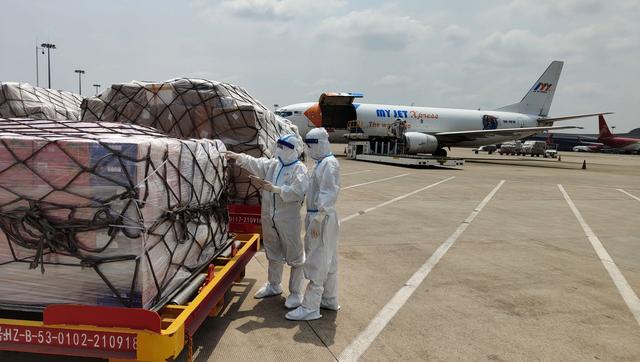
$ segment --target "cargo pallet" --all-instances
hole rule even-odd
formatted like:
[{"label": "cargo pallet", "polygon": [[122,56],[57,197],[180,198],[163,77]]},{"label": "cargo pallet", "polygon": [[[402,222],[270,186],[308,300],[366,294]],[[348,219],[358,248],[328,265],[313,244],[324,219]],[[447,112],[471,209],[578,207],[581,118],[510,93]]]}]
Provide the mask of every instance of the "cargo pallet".
[{"label": "cargo pallet", "polygon": [[208,268],[205,282],[193,299],[183,305],[167,304],[157,312],[143,309],[78,305],[52,305],[45,308],[40,320],[14,319],[0,319],[0,350],[88,357],[106,358],[113,362],[118,361],[169,361],[177,358],[186,345],[188,349],[188,361],[192,356],[192,337],[207,317],[217,316],[223,310],[226,294],[234,283],[243,279],[246,265],[260,248],[260,234],[237,234],[228,256],[216,258]]}]

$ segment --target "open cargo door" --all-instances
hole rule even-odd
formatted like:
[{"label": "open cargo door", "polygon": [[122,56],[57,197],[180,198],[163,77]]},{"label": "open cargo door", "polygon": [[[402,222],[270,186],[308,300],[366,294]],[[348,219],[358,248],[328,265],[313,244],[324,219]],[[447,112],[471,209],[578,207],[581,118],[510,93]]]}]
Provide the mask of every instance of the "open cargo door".
[{"label": "open cargo door", "polygon": [[318,103],[321,115],[322,126],[326,128],[346,129],[349,121],[357,120],[356,107],[353,103],[354,99],[363,97],[362,93],[323,93],[320,97]]}]

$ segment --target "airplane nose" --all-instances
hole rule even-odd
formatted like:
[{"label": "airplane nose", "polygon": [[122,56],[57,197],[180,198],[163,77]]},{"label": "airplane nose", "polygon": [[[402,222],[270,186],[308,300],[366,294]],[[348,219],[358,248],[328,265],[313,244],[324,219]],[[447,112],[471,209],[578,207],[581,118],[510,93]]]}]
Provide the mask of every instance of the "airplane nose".
[{"label": "airplane nose", "polygon": [[304,113],[304,114],[315,126],[316,127],[322,127],[322,115],[321,110],[318,103],[315,103],[315,104],[308,108]]}]

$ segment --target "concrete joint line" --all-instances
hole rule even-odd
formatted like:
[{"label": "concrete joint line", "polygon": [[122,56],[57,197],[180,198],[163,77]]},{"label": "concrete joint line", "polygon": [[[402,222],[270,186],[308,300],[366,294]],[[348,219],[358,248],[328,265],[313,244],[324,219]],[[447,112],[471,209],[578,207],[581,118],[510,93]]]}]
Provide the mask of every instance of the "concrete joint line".
[{"label": "concrete joint line", "polygon": [[[396,293],[387,304],[383,307],[369,324],[342,352],[337,359],[342,362],[346,362],[357,361],[373,342],[386,326],[403,306],[422,283],[450,248],[473,220],[493,197],[505,182],[505,180],[501,180],[494,188],[481,202],[467,218],[458,227],[448,238],[411,277]],[[422,189],[412,192],[414,193],[418,192]],[[411,193],[405,196],[410,196]]]},{"label": "concrete joint line", "polygon": [[407,176],[410,174],[408,173],[404,173],[406,174],[402,174],[394,176],[376,180],[371,181],[363,183],[352,185],[350,186],[342,187],[341,190],[351,189],[352,188],[363,186],[375,183],[382,182],[402,177]]},{"label": "concrete joint line", "polygon": [[347,173],[341,174],[341,176],[347,176],[357,174],[369,172],[372,170],[361,170],[363,171],[358,171]]},{"label": "concrete joint line", "polygon": [[640,301],[626,279],[601,242],[587,223],[562,185],[558,184],[559,189],[580,225],[602,264],[617,288],[624,301],[636,320],[640,325]]}]

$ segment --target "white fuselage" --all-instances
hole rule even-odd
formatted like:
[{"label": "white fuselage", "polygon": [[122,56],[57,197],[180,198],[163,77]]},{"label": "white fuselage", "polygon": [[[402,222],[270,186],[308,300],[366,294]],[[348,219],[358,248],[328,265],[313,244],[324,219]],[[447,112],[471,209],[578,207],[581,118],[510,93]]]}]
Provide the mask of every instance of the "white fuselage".
[{"label": "white fuselage", "polygon": [[[364,132],[371,137],[383,137],[389,135],[389,126],[398,120],[407,122],[407,132],[417,132],[431,134],[436,134],[440,132],[468,131],[486,129],[533,127],[538,126],[537,116],[531,116],[518,113],[494,111],[484,111],[442,108],[402,106],[370,104],[361,104],[356,109],[359,121]],[[512,140],[512,136],[492,136],[483,139],[456,143],[456,146],[469,147],[474,147]],[[484,116],[491,116],[496,118],[483,121]]]},{"label": "white fuselage", "polygon": [[[389,127],[396,121],[406,121],[407,132],[418,132],[430,134],[436,134],[442,132],[469,131],[487,129],[495,129],[533,127],[540,126],[538,120],[539,116],[510,112],[483,110],[472,110],[376,104],[355,104],[358,125],[368,137],[389,137]],[[297,125],[301,134],[305,134],[309,130],[315,127],[303,113],[314,103],[303,103],[285,107],[294,114],[287,118]],[[495,135],[474,140],[457,142],[454,146],[469,147],[475,147],[513,140],[513,136],[501,136]],[[347,131],[333,130],[333,132],[342,135]],[[537,133],[533,131],[522,138]]]}]

